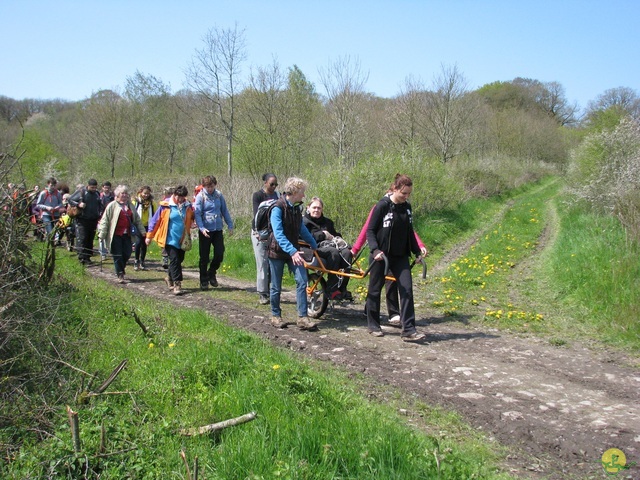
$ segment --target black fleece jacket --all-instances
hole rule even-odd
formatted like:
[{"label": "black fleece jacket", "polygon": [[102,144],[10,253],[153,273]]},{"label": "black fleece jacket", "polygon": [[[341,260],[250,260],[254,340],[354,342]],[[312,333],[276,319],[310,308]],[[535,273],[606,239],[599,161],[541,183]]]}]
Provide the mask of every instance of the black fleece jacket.
[{"label": "black fleece jacket", "polygon": [[407,202],[400,204],[394,204],[389,197],[385,196],[375,206],[367,227],[367,241],[373,257],[381,251],[388,256],[409,256],[412,252],[417,256],[421,253],[414,234],[412,220],[411,205]]}]

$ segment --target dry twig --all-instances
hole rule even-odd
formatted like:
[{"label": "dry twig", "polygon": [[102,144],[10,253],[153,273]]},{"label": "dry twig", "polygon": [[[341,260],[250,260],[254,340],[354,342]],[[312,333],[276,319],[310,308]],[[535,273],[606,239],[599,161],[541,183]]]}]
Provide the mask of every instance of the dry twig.
[{"label": "dry twig", "polygon": [[186,436],[191,436],[205,434],[213,431],[217,431],[229,427],[245,423],[255,419],[257,415],[256,412],[251,412],[247,414],[220,422],[200,427],[180,430],[180,434]]}]

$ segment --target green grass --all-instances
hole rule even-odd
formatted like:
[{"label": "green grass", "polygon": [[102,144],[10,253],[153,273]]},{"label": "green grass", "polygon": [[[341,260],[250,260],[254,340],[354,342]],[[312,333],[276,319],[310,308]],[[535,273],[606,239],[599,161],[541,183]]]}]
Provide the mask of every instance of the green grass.
[{"label": "green grass", "polygon": [[558,189],[557,182],[547,182],[514,198],[499,222],[494,225],[487,225],[486,229],[470,249],[453,262],[441,276],[431,279],[435,298],[432,302],[432,306],[442,310],[445,315],[455,316],[462,312],[472,312],[484,321],[508,328],[526,328],[541,321],[545,317],[536,311],[532,311],[525,305],[515,305],[512,293],[508,287],[510,278],[514,269],[531,254],[536,247],[544,225],[545,202]]},{"label": "green grass", "polygon": [[[333,368],[303,360],[286,351],[274,348],[258,337],[230,327],[205,312],[163,305],[94,279],[70,257],[59,256],[57,271],[78,287],[64,299],[65,321],[84,320],[80,331],[84,348],[74,361],[79,369],[96,374],[92,387],[99,385],[124,358],[129,363],[108,391],[121,393],[88,398],[86,403],[74,403],[74,398],[61,399],[54,419],[56,434],[43,442],[26,444],[11,464],[4,464],[0,472],[4,478],[43,478],[49,476],[83,478],[84,473],[106,479],[137,478],[180,478],[186,472],[178,453],[183,450],[191,464],[197,456],[203,478],[262,478],[349,479],[384,478],[509,478],[495,468],[500,459],[490,442],[462,423],[457,416],[425,405],[417,407],[427,417],[430,435],[407,424],[391,404],[372,403],[359,393],[360,382]],[[207,435],[186,437],[179,434],[180,429],[200,426],[240,416],[249,412],[257,412],[256,420]],[[69,404],[79,413],[82,451],[73,453],[64,404]],[[70,370],[69,379],[78,393],[89,389],[87,376]],[[150,329],[146,336],[135,322],[132,311]],[[106,451],[99,457],[102,427],[105,431]]]},{"label": "green grass", "polygon": [[573,326],[581,331],[586,330],[598,338],[612,344],[638,351],[640,344],[640,325],[637,320],[640,316],[640,246],[634,242],[629,242],[616,218],[593,215],[577,205],[571,206],[564,203],[559,206],[560,216],[558,238],[541,271],[551,278],[556,295],[566,307],[577,312]]},{"label": "green grass", "polygon": [[[487,230],[471,248],[452,263],[443,275],[431,278],[426,287],[434,296],[429,306],[452,318],[457,317],[519,332],[532,332],[548,336],[552,345],[564,346],[568,339],[594,340],[621,347],[636,353],[640,351],[640,326],[637,321],[640,313],[640,253],[638,244],[629,242],[618,222],[612,217],[604,217],[588,213],[578,206],[568,207],[568,197],[562,193],[562,182],[550,179],[536,186],[522,190],[511,198],[512,203],[498,223]],[[467,209],[459,211],[462,217],[473,213]]]}]

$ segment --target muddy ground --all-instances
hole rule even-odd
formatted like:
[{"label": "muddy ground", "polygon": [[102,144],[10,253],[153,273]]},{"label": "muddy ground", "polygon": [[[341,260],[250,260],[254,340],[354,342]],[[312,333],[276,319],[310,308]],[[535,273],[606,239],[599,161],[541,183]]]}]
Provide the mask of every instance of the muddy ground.
[{"label": "muddy ground", "polygon": [[[258,305],[254,285],[218,275],[220,288],[199,291],[196,271],[185,270],[185,295],[177,297],[168,294],[158,265],[151,264],[151,272],[127,272],[132,282],[120,287],[137,290],[165,301],[208,311],[232,325],[257,334],[276,345],[363,375],[370,380],[367,394],[384,401],[386,395],[400,395],[410,422],[421,427],[421,420],[412,407],[415,400],[457,411],[468,423],[507,448],[510,453],[505,470],[518,477],[536,479],[581,479],[606,477],[601,464],[603,453],[611,447],[625,452],[628,464],[640,460],[640,368],[624,355],[595,345],[575,344],[558,347],[541,338],[511,334],[465,322],[464,316],[455,319],[430,314],[424,306],[418,309],[418,329],[428,334],[428,340],[421,345],[401,342],[399,329],[383,325],[385,336],[379,339],[368,335],[361,304],[338,304],[330,307],[322,318],[317,332],[300,331],[294,325],[280,331],[269,324],[269,306]],[[219,299],[223,290],[246,290],[243,303]],[[115,282],[111,266],[90,268],[98,276]],[[616,477],[640,479],[640,467],[633,466]],[[294,293],[286,292],[283,296],[284,310],[293,313]],[[425,298],[427,293],[416,286],[416,299]]]}]

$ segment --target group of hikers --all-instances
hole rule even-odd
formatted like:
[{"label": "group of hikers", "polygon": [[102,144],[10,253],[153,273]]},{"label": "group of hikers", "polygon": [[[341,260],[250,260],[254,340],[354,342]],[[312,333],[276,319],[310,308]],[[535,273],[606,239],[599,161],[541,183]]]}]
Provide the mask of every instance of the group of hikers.
[{"label": "group of hikers", "polygon": [[[324,215],[324,203],[319,197],[313,197],[303,213],[301,208],[308,185],[306,181],[295,177],[288,178],[282,188],[282,195],[277,192],[278,182],[275,174],[267,173],[262,177],[264,184],[253,196],[254,216],[264,201],[274,200],[269,214],[270,232],[264,240],[254,223],[252,227],[252,238],[257,267],[256,286],[260,303],[271,305],[271,324],[277,328],[285,328],[289,323],[282,318],[280,303],[282,278],[285,264],[293,274],[296,284],[297,326],[304,330],[316,330],[318,325],[307,317],[307,265],[311,258],[305,256],[305,248],[318,252],[327,269],[335,272],[348,271],[353,258],[367,242],[369,246],[372,265],[369,274],[369,285],[365,307],[369,333],[376,337],[385,336],[380,324],[380,305],[382,289],[386,282],[390,325],[401,327],[401,340],[409,342],[422,342],[426,336],[416,331],[410,257],[413,253],[419,263],[428,252],[414,230],[411,207],[407,201],[413,189],[412,179],[405,175],[398,174],[384,197],[372,208],[356,243],[351,247],[343,241],[333,222]],[[348,276],[328,274],[327,288],[331,299],[350,300],[353,295],[347,290]],[[396,280],[386,280],[386,265]]]},{"label": "group of hikers", "polygon": [[[328,273],[326,286],[330,300],[350,301],[354,298],[347,288],[349,277],[339,273],[349,271],[354,258],[367,242],[370,252],[369,286],[365,306],[369,334],[378,337],[384,336],[380,321],[380,307],[383,285],[391,326],[400,327],[402,341],[421,342],[426,336],[416,330],[410,258],[413,253],[419,263],[427,253],[427,249],[413,228],[412,210],[408,200],[413,188],[412,179],[399,173],[382,199],[373,206],[355,243],[351,247],[336,229],[333,221],[324,215],[324,202],[316,196],[303,208],[308,182],[296,177],[289,177],[279,192],[276,174],[268,173],[262,176],[263,186],[252,197],[254,217],[251,236],[257,268],[256,287],[260,304],[271,306],[271,326],[281,329],[292,323],[283,318],[280,303],[285,264],[293,274],[296,286],[297,328],[316,331],[319,327],[307,314],[307,267],[317,253],[326,269],[337,273]],[[224,197],[218,189],[215,176],[205,176],[191,196],[185,185],[164,189],[162,201],[156,202],[149,186],[140,187],[133,199],[126,185],[119,185],[112,191],[110,182],[104,182],[99,191],[96,179],[89,179],[86,185],[78,185],[73,193],[58,189],[56,179],[52,177],[28,207],[31,215],[57,245],[66,234],[68,250],[75,250],[80,263],[86,266],[93,264],[94,240],[97,232],[101,260],[112,257],[118,283],[127,283],[126,268],[132,256],[134,270],[145,270],[147,247],[154,239],[162,251],[162,266],[167,272],[164,281],[172,294],[182,295],[184,253],[191,249],[191,228],[198,227],[198,237],[200,290],[219,286],[216,274],[223,261],[225,250],[223,232],[224,223],[232,233],[234,225]],[[255,223],[258,211],[267,204],[268,231],[263,233]],[[386,267],[396,280],[386,280]]]}]

